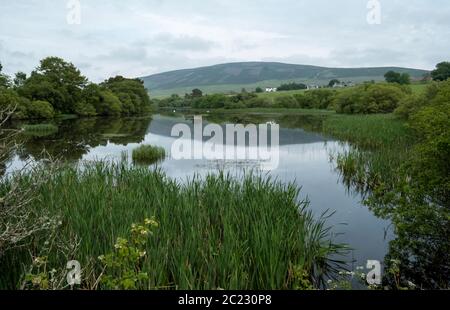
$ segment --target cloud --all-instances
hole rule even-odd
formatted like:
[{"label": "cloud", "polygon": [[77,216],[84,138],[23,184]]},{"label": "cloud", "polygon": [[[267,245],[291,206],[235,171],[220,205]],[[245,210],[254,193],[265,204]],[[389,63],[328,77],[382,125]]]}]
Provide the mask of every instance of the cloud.
[{"label": "cloud", "polygon": [[3,3],[0,12],[0,59],[7,73],[12,74],[19,70],[28,72],[37,66],[40,59],[47,56],[60,56],[74,63],[93,81],[101,81],[116,73],[126,76],[140,76],[170,70],[209,65],[231,61],[276,61],[327,66],[350,67],[395,65],[431,69],[439,61],[448,60],[450,29],[450,3],[446,0],[436,0],[432,2],[425,0],[379,0],[382,5],[382,25],[367,25],[367,2],[362,0],[331,1],[325,0],[212,0],[208,1],[198,0],[185,1],[171,0],[132,0],[124,2],[101,0],[81,0],[82,12],[80,25],[70,25],[66,23],[67,1],[38,0],[17,0]]}]

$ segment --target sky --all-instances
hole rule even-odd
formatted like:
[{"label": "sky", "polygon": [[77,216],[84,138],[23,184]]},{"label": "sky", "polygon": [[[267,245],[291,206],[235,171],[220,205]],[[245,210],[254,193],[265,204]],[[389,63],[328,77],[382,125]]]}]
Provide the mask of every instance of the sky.
[{"label": "sky", "polygon": [[[450,60],[450,0],[342,0],[338,1],[318,0],[97,0],[0,0],[0,60],[6,73],[11,75],[18,71],[29,73],[38,66],[39,60],[48,56],[57,56],[73,63],[92,81],[99,82],[111,76],[139,77],[166,71],[240,61],[272,61],[333,67],[399,66],[432,70],[438,62]],[[373,2],[380,3],[379,23],[368,22],[368,16],[374,16]],[[80,4],[80,15],[75,8],[74,2]]]}]

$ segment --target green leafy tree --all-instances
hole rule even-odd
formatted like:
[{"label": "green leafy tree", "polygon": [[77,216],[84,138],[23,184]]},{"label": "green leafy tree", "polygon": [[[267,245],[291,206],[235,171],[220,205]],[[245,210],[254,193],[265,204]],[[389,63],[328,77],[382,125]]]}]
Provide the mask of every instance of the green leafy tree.
[{"label": "green leafy tree", "polygon": [[333,79],[329,82],[328,86],[331,87],[329,88],[334,87],[334,85],[340,84],[340,81],[337,79]]},{"label": "green leafy tree", "polygon": [[410,75],[407,73],[403,73],[403,74],[393,71],[389,71],[384,75],[386,82],[391,83],[397,83],[403,85],[410,84]]},{"label": "green leafy tree", "polygon": [[130,115],[146,113],[150,110],[151,104],[148,92],[145,88],[142,80],[138,79],[128,79],[121,76],[117,76],[109,79],[100,85],[102,87],[112,92],[119,100],[121,104],[121,113],[126,115]]},{"label": "green leafy tree", "polygon": [[293,82],[291,83],[283,84],[278,87],[277,90],[280,91],[301,90],[309,88],[304,84],[302,83],[297,83]]},{"label": "green leafy tree", "polygon": [[194,98],[201,97],[203,96],[203,92],[200,89],[196,88],[197,89],[193,89],[191,95]]},{"label": "green leafy tree", "polygon": [[255,92],[258,93],[263,93],[263,89],[260,87],[256,87]]},{"label": "green leafy tree", "polygon": [[82,89],[87,85],[87,80],[73,64],[67,62],[60,58],[54,57],[49,57],[41,60],[40,64],[25,83],[21,90],[23,95],[32,100],[41,100],[48,101],[58,112],[65,113],[75,113],[75,104],[81,99]]},{"label": "green leafy tree", "polygon": [[409,74],[407,73],[403,73],[402,75],[401,73],[398,83],[402,85],[406,85],[411,84],[411,79]]},{"label": "green leafy tree", "polygon": [[26,73],[22,72],[17,72],[13,81],[13,83],[15,88],[19,88],[23,86],[25,83],[27,79],[27,77]]},{"label": "green leafy tree", "polygon": [[436,65],[436,69],[431,72],[431,77],[432,75],[433,80],[438,81],[444,81],[450,78],[450,62],[442,62]]},{"label": "green leafy tree", "polygon": [[2,66],[0,62],[0,87],[6,88],[10,87],[10,81],[8,76],[3,74],[2,73],[3,66]]}]

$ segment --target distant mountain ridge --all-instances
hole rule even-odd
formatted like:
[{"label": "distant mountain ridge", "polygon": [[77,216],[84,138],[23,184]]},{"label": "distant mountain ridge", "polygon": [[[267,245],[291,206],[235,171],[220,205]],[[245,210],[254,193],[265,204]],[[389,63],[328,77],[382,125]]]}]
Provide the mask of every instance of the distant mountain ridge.
[{"label": "distant mountain ridge", "polygon": [[176,94],[196,87],[210,89],[217,89],[224,92],[229,88],[229,92],[235,90],[240,87],[246,87],[250,88],[258,86],[276,86],[283,82],[291,81],[322,84],[326,83],[333,78],[357,82],[364,80],[379,80],[383,79],[386,72],[392,70],[402,73],[409,73],[411,77],[416,79],[420,78],[429,71],[418,69],[395,67],[344,68],[331,68],[307,65],[301,65],[271,62],[239,62],[235,63],[229,63],[197,68],[172,71],[152,75],[141,78],[150,92],[155,94],[162,93],[168,94],[172,91]]}]

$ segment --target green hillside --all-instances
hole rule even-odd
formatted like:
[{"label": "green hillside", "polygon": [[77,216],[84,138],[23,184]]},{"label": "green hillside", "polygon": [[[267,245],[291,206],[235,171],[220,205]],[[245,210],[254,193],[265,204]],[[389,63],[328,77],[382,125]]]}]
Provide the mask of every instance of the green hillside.
[{"label": "green hillside", "polygon": [[278,86],[282,83],[296,81],[311,84],[326,84],[330,80],[335,78],[347,81],[358,82],[370,80],[374,80],[378,81],[384,79],[384,75],[387,71],[392,70],[403,73],[409,73],[413,79],[420,79],[427,71],[423,70],[406,68],[392,67],[358,68],[330,68],[314,66],[277,63],[257,62],[244,62],[242,63],[230,63],[192,69],[180,70],[156,74],[141,78],[154,97],[165,96],[175,93],[182,94],[190,92],[194,88],[199,88],[207,93],[240,91],[243,87],[252,90],[258,86],[265,87],[274,87]]}]

